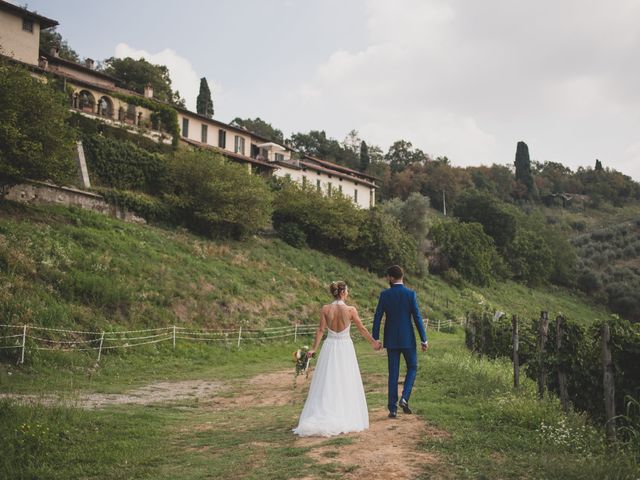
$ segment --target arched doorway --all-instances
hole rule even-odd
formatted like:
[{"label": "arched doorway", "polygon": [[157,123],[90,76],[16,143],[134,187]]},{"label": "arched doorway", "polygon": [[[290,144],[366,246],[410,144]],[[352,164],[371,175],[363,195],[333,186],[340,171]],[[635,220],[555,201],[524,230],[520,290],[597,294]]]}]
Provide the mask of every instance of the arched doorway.
[{"label": "arched doorway", "polygon": [[86,90],[80,91],[78,100],[79,104],[78,107],[80,110],[92,113],[94,112],[95,102],[95,98],[90,92]]},{"label": "arched doorway", "polygon": [[113,103],[110,98],[106,96],[102,96],[98,102],[97,106],[98,108],[97,113],[101,116],[109,118],[113,118]]}]

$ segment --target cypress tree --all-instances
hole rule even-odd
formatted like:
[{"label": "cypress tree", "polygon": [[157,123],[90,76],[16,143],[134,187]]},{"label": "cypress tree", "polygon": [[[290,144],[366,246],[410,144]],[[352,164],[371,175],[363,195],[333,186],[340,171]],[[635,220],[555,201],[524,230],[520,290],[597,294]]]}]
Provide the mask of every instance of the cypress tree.
[{"label": "cypress tree", "polygon": [[212,118],[214,114],[214,108],[210,89],[207,82],[206,77],[202,77],[200,81],[200,87],[199,94],[197,98],[197,113],[205,116],[209,118]]},{"label": "cypress tree", "polygon": [[598,159],[596,159],[595,164],[595,171],[603,171],[603,167],[601,161]]},{"label": "cypress tree", "polygon": [[535,185],[533,175],[531,171],[531,164],[528,147],[526,143],[521,141],[517,143],[517,149],[515,157],[515,176],[517,181],[524,185],[527,189],[529,199],[537,197],[537,189]]},{"label": "cypress tree", "polygon": [[368,147],[365,141],[362,141],[360,147],[360,170],[364,172],[368,167],[370,163],[370,158],[368,150]]}]

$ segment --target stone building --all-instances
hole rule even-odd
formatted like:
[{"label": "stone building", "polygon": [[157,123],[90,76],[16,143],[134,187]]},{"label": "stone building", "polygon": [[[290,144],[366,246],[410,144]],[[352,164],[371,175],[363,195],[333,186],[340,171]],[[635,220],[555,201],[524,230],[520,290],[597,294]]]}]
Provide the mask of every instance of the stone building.
[{"label": "stone building", "polygon": [[167,125],[162,125],[156,113],[148,105],[156,105],[176,109],[181,146],[187,148],[205,148],[222,154],[231,160],[247,165],[250,172],[289,178],[302,184],[312,185],[328,194],[339,192],[350,197],[359,208],[369,208],[375,205],[376,179],[371,176],[321,159],[299,154],[286,146],[278,144],[244,129],[198,114],[187,109],[161,102],[153,97],[153,88],[149,84],[142,94],[119,87],[119,80],[96,69],[94,61],[88,58],[81,64],[61,58],[55,49],[49,52],[39,51],[39,31],[57,26],[58,22],[7,2],[0,0],[0,53],[29,67],[35,75],[50,74],[62,79],[69,96],[69,107],[77,113],[149,138],[158,142],[171,143],[173,139]]}]

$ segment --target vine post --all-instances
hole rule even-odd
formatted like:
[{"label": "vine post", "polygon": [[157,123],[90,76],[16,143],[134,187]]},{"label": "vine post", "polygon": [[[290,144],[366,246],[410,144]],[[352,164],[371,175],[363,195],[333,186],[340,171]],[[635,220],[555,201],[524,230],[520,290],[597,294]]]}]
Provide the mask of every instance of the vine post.
[{"label": "vine post", "polygon": [[97,363],[99,363],[101,358],[101,355],[103,344],[105,333],[106,332],[102,331],[99,346],[98,355],[97,359]]},{"label": "vine post", "polygon": [[542,311],[540,317],[538,332],[538,370],[539,368],[538,377],[538,394],[541,399],[544,397],[544,393],[546,386],[546,377],[545,362],[546,346],[548,334],[549,320],[547,311]]},{"label": "vine post", "polygon": [[609,442],[616,442],[615,406],[615,392],[613,366],[610,344],[611,340],[610,324],[604,323],[602,327],[602,355],[603,377],[604,401],[606,420],[606,434]]},{"label": "vine post", "polygon": [[237,348],[240,348],[241,340],[242,329],[242,325],[240,325],[239,330],[238,338],[237,343]]},{"label": "vine post", "polygon": [[512,334],[513,356],[514,387],[517,388],[519,387],[519,372],[520,368],[519,361],[519,340],[518,321],[518,317],[514,314],[512,317]]},{"label": "vine post", "polygon": [[563,329],[564,318],[561,314],[556,317],[556,346],[557,368],[559,392],[562,407],[565,412],[567,412],[569,408],[567,377],[566,371],[564,366],[562,353]]},{"label": "vine post", "polygon": [[26,343],[26,339],[27,325],[24,325],[23,328],[22,342],[21,351],[21,355],[20,364],[24,364],[25,352]]}]

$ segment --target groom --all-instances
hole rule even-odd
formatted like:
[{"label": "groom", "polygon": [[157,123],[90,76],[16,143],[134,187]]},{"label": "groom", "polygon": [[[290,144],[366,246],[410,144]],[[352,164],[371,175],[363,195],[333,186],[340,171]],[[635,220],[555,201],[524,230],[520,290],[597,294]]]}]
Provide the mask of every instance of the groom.
[{"label": "groom", "polygon": [[417,302],[416,292],[404,286],[403,282],[404,272],[400,266],[395,265],[388,268],[387,273],[390,288],[381,292],[374,317],[372,337],[378,342],[380,331],[380,326],[383,314],[386,314],[384,329],[384,346],[387,350],[389,375],[388,384],[388,406],[390,418],[396,418],[397,414],[398,392],[398,382],[400,366],[400,355],[404,357],[407,367],[407,373],[402,394],[399,404],[405,414],[412,413],[408,403],[417,372],[417,356],[415,335],[412,323],[412,317],[421,339],[421,348],[424,353],[428,347],[427,337]]}]

